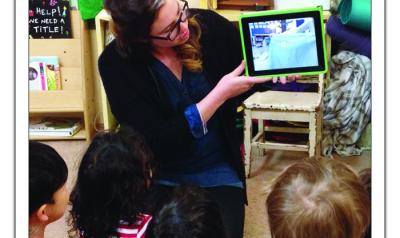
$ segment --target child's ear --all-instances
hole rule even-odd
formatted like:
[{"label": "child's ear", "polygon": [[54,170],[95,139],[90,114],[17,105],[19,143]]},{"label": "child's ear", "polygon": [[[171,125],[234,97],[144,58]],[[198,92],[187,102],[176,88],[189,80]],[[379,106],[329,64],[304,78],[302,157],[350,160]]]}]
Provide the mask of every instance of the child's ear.
[{"label": "child's ear", "polygon": [[47,222],[49,219],[49,218],[46,211],[47,205],[48,204],[43,204],[37,211],[36,213],[37,217],[39,220],[39,221],[43,222]]}]

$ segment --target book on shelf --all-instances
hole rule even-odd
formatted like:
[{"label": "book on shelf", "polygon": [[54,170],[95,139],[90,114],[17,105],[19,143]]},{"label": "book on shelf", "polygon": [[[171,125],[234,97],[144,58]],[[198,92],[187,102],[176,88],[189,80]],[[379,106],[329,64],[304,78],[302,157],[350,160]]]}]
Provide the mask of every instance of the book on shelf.
[{"label": "book on shelf", "polygon": [[41,119],[31,120],[29,124],[29,135],[32,136],[66,136],[66,137],[75,135],[82,127],[82,123],[78,120],[74,119],[54,118],[45,118]]},{"label": "book on shelf", "polygon": [[46,79],[46,83],[47,87],[43,90],[61,90],[61,81],[60,68],[59,61],[57,56],[32,56],[28,59],[30,63],[38,62],[43,64],[44,68],[44,74]]},{"label": "book on shelf", "polygon": [[47,84],[45,66],[42,62],[30,62],[29,65],[28,75],[29,87],[30,90],[47,90]]}]

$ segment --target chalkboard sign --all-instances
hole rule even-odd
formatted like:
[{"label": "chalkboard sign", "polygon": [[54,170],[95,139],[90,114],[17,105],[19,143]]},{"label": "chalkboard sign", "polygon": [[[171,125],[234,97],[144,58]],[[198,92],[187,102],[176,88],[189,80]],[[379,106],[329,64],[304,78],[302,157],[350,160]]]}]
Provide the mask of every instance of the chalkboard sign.
[{"label": "chalkboard sign", "polygon": [[29,0],[29,34],[30,38],[71,38],[72,36],[71,28],[70,11],[70,7],[69,0]]}]

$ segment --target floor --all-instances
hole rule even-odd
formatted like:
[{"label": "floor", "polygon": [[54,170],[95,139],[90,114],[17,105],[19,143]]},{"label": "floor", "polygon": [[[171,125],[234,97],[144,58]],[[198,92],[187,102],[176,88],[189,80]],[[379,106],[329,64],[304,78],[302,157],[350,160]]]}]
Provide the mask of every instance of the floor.
[{"label": "floor", "polygon": [[[285,168],[298,160],[307,156],[307,154],[303,152],[272,151],[274,152],[266,152],[265,157],[255,159],[252,165],[252,177],[247,180],[249,205],[246,208],[246,213],[244,233],[244,238],[270,238],[268,224],[265,209],[266,189],[273,179]],[[66,161],[69,171],[69,177],[67,181],[67,188],[71,190],[72,186],[75,182],[76,174],[80,159],[87,147],[87,143],[83,141],[51,141],[46,143],[55,148]],[[45,233],[45,238],[67,238],[69,227],[66,221],[68,214],[67,211],[63,218],[54,223],[49,225]],[[366,151],[360,156],[349,157],[341,158],[335,155],[333,159],[340,159],[348,164],[358,171],[367,168],[371,168],[371,155],[370,151]]]}]

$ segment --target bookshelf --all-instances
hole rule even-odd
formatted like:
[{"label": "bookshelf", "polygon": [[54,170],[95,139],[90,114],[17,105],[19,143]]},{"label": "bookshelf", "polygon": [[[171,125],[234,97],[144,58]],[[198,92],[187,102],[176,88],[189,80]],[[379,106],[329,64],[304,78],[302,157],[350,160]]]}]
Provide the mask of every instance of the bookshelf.
[{"label": "bookshelf", "polygon": [[93,79],[90,67],[90,49],[89,34],[86,23],[81,19],[78,10],[71,10],[71,25],[73,38],[65,39],[29,39],[29,56],[58,56],[59,60],[62,85],[62,90],[46,91],[29,91],[29,115],[30,119],[34,118],[53,117],[61,117],[76,118],[81,120],[83,124],[83,128],[78,133],[71,137],[31,136],[30,140],[85,140],[90,141],[94,132],[94,116],[95,112]]}]

